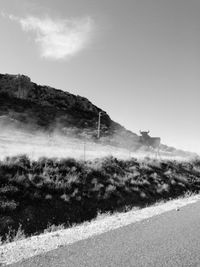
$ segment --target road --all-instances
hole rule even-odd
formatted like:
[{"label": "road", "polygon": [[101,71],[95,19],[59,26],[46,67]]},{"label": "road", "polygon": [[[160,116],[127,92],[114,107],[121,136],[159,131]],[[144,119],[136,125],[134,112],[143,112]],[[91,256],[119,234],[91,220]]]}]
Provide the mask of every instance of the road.
[{"label": "road", "polygon": [[151,267],[162,266],[172,266],[191,267],[200,266],[200,200],[199,202],[182,207],[179,211],[174,210],[155,217],[114,230],[108,232],[88,239],[77,242],[73,244],[23,261],[9,266],[16,267],[104,267],[130,267],[134,266],[138,267],[153,266]]}]

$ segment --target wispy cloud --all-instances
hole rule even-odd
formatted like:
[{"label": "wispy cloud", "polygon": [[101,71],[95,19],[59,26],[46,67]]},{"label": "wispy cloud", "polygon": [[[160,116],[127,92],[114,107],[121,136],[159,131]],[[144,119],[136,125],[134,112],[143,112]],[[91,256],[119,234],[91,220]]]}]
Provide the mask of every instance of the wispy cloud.
[{"label": "wispy cloud", "polygon": [[87,46],[91,39],[94,27],[94,21],[89,17],[78,19],[53,19],[49,17],[41,18],[30,16],[23,18],[16,17],[12,15],[7,15],[8,18],[13,21],[17,21],[21,26],[23,31],[28,32],[34,32],[34,39],[40,50],[40,54],[42,57],[56,60],[69,58],[79,52]]}]

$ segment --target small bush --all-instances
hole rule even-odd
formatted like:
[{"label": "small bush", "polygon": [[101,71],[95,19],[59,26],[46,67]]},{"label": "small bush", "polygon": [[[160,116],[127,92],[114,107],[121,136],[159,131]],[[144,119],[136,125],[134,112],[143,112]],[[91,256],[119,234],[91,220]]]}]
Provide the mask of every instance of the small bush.
[{"label": "small bush", "polygon": [[0,210],[7,211],[5,210],[10,211],[12,211],[16,209],[19,204],[20,203],[18,203],[14,200],[0,200]]},{"label": "small bush", "polygon": [[5,185],[0,188],[0,195],[5,194],[3,195],[9,194],[13,194],[19,192],[19,188],[16,186],[9,184],[11,185]]},{"label": "small bush", "polygon": [[19,225],[18,229],[16,230],[15,230],[11,228],[9,228],[9,230],[7,234],[6,233],[4,240],[1,236],[1,240],[2,244],[6,244],[11,242],[15,242],[26,238],[26,236],[23,229],[22,230],[22,225]]},{"label": "small bush", "polygon": [[64,224],[57,225],[53,224],[48,224],[47,228],[44,230],[44,233],[49,233],[61,230],[65,229],[65,228]]}]

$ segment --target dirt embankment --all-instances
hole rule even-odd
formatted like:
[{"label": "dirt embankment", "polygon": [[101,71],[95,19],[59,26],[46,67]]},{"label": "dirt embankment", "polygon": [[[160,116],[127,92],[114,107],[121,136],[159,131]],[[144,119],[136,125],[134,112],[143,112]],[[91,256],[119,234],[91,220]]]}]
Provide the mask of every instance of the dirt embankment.
[{"label": "dirt embankment", "polygon": [[72,159],[64,159],[60,160],[44,158],[37,161],[31,161],[25,156],[19,156],[10,158],[0,162],[0,236],[5,240],[7,233],[12,238],[19,227],[28,235],[42,232],[50,225],[54,224],[56,225],[63,224],[67,227],[74,223],[78,223],[95,218],[99,212],[113,211],[121,211],[131,207],[142,207],[155,202],[161,199],[169,199],[183,194],[188,191],[197,193],[200,189],[200,160],[188,162],[162,161],[148,159],[140,161],[135,159],[127,160],[121,160],[111,157],[85,162]]}]

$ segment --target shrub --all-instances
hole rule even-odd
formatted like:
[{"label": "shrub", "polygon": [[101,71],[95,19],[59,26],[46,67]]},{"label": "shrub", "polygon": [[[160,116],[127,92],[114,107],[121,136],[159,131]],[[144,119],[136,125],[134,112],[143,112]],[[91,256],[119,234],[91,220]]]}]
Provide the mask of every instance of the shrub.
[{"label": "shrub", "polygon": [[16,186],[9,184],[7,185],[5,185],[0,188],[0,195],[5,194],[3,195],[10,194],[11,194],[19,192],[19,188]]},{"label": "shrub", "polygon": [[18,203],[14,200],[8,200],[4,199],[6,200],[0,200],[0,210],[6,211],[7,210],[12,211],[16,209],[19,204],[20,203]]},{"label": "shrub", "polygon": [[17,155],[19,156],[10,157],[6,157],[4,162],[5,162],[6,165],[15,165],[22,168],[26,169],[30,168],[30,159],[26,156],[28,155]]},{"label": "shrub", "polygon": [[44,230],[44,233],[49,233],[61,230],[65,229],[65,228],[64,224],[57,225],[53,224],[48,224],[47,228]]},{"label": "shrub", "polygon": [[1,239],[3,244],[9,243],[11,242],[15,242],[26,238],[26,236],[23,229],[22,230],[22,225],[20,224],[17,230],[15,230],[11,228],[9,228],[8,234],[7,232],[4,239]]}]

